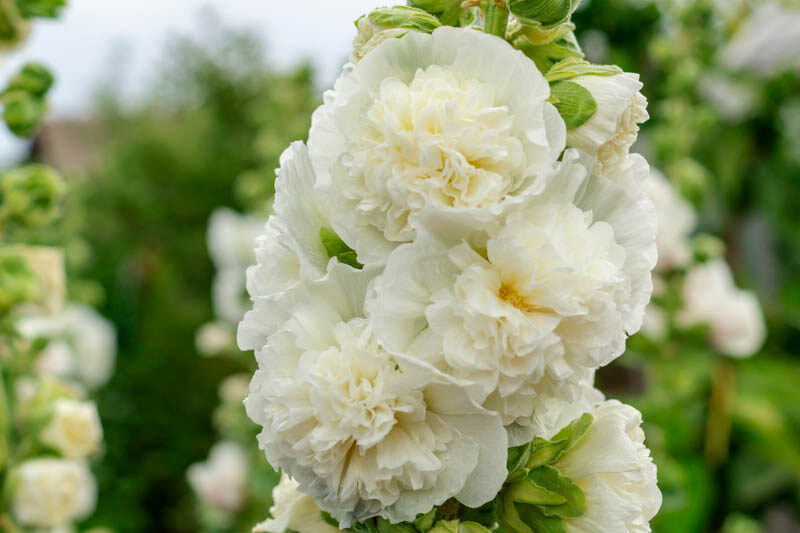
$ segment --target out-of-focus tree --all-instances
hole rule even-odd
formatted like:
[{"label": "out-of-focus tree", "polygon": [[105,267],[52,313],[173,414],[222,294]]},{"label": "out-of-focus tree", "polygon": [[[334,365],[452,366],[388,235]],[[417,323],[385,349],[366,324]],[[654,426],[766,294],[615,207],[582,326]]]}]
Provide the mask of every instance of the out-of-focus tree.
[{"label": "out-of-focus tree", "polygon": [[311,69],[304,65],[284,74],[266,67],[259,39],[249,34],[228,30],[211,21],[203,27],[203,44],[184,38],[176,39],[166,51],[161,75],[144,103],[130,110],[107,95],[94,125],[101,133],[99,162],[88,172],[70,178],[80,186],[74,201],[84,206],[70,223],[95,253],[82,261],[80,270],[101,282],[107,312],[119,329],[120,352],[117,373],[99,402],[106,423],[107,453],[99,478],[100,498],[98,521],[113,524],[118,532],[198,530],[185,473],[189,465],[205,457],[214,437],[209,416],[217,402],[217,384],[230,370],[224,360],[200,360],[194,350],[194,331],[213,316],[208,295],[214,272],[205,248],[207,221],[213,209],[221,205],[254,208],[267,202],[272,193],[273,169],[278,165],[279,151],[288,141],[305,136],[314,104]]}]

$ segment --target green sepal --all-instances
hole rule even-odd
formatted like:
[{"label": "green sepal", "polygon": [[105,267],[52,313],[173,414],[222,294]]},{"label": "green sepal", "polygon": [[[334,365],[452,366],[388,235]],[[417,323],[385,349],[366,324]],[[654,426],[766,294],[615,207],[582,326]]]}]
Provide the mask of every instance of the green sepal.
[{"label": "green sepal", "polygon": [[521,518],[518,513],[517,506],[511,498],[508,492],[504,492],[502,502],[502,511],[500,517],[500,522],[502,530],[511,533],[535,533]]},{"label": "green sepal", "polygon": [[526,467],[530,457],[533,446],[533,441],[524,445],[513,447],[508,449],[507,465],[507,469],[509,473],[509,481],[511,480],[512,476]]},{"label": "green sepal", "polygon": [[46,110],[46,105],[43,99],[35,95],[23,90],[14,90],[3,93],[1,100],[3,107],[3,119],[10,131],[15,135],[21,137],[29,137],[36,133]]},{"label": "green sepal", "polygon": [[538,70],[543,73],[549,72],[552,67],[564,59],[573,58],[583,59],[583,53],[574,35],[571,31],[547,44],[537,44],[531,41],[526,37],[518,32],[511,36],[511,41],[513,46],[521,51],[533,61],[536,65]]},{"label": "green sepal", "polygon": [[558,81],[551,84],[551,97],[554,101],[554,104],[564,121],[568,130],[576,129],[586,122],[593,116],[597,109],[597,104],[590,91],[579,84],[571,81]]},{"label": "green sepal", "polygon": [[524,24],[538,24],[545,28],[552,27],[567,21],[579,4],[581,0],[508,0],[508,5],[511,12]]},{"label": "green sepal", "polygon": [[364,268],[362,264],[358,262],[356,252],[345,243],[332,229],[324,227],[320,229],[320,240],[329,258],[335,257],[342,263],[358,269]]},{"label": "green sepal", "polygon": [[458,533],[490,533],[490,530],[481,524],[475,522],[467,521],[461,521],[458,526]]},{"label": "green sepal", "polygon": [[546,78],[550,83],[561,80],[566,80],[585,75],[611,76],[623,73],[622,69],[615,65],[596,65],[575,57],[570,57],[555,64],[545,75]]},{"label": "green sepal", "polygon": [[550,466],[546,465],[529,472],[526,480],[546,491],[554,493],[563,497],[565,502],[557,504],[539,504],[539,508],[544,515],[553,517],[566,518],[572,518],[584,515],[586,508],[586,501],[584,492],[570,479],[561,475],[558,470]]},{"label": "green sepal", "polygon": [[472,15],[469,9],[461,8],[462,0],[409,0],[409,6],[423,10],[438,18],[442,25],[453,26],[459,27],[468,25],[472,20]]},{"label": "green sepal", "polygon": [[534,533],[566,533],[566,528],[563,519],[546,515],[537,507],[523,504],[518,506],[518,513],[521,520],[533,527]]},{"label": "green sepal", "polygon": [[338,521],[331,515],[328,512],[324,511],[320,511],[321,517],[324,522],[340,530],[340,526]]},{"label": "green sepal", "polygon": [[516,503],[521,503],[533,505],[559,505],[567,503],[567,498],[560,494],[551,491],[538,485],[526,478],[518,482],[514,483],[507,489],[509,498]]},{"label": "green sepal", "polygon": [[45,95],[52,86],[54,79],[51,73],[43,66],[37,63],[28,63],[10,80],[6,92],[17,90],[21,90],[40,97]]},{"label": "green sepal", "polygon": [[421,533],[425,533],[432,528],[436,519],[437,513],[437,509],[435,508],[430,511],[426,513],[420,515],[415,519],[414,524],[417,530]]},{"label": "green sepal", "polygon": [[397,6],[388,8],[378,8],[366,15],[370,22],[378,26],[388,28],[402,28],[427,33],[431,33],[437,28],[442,25],[437,18],[424,10],[413,7],[405,6]]},{"label": "green sepal", "polygon": [[429,533],[458,533],[459,520],[440,520],[432,528]]},{"label": "green sepal", "polygon": [[394,524],[383,518],[378,517],[375,520],[377,527],[377,533],[418,533],[416,527],[410,523],[402,523]]}]

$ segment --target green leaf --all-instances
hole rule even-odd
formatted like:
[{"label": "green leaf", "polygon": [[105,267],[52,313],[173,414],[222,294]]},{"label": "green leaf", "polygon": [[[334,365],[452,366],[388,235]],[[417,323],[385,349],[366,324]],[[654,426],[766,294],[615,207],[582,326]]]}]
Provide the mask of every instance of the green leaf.
[{"label": "green leaf", "polygon": [[340,262],[358,269],[363,268],[363,265],[358,262],[356,253],[330,228],[320,228],[320,236],[321,242],[329,258],[337,257]]},{"label": "green leaf", "polygon": [[425,533],[432,528],[436,519],[437,511],[436,507],[427,513],[419,515],[414,522],[416,529],[422,533]]},{"label": "green leaf", "polygon": [[556,99],[555,106],[564,120],[568,130],[576,129],[590,119],[595,113],[597,108],[597,104],[590,91],[575,82],[569,81],[558,81],[551,84],[551,95]]},{"label": "green leaf", "polygon": [[541,487],[527,479],[514,483],[507,489],[508,493],[508,497],[516,503],[522,503],[534,505],[558,505],[567,503],[566,497]]},{"label": "green leaf", "polygon": [[561,80],[566,80],[585,75],[610,76],[622,73],[622,69],[615,65],[596,65],[582,59],[575,57],[569,57],[555,64],[547,73],[545,77],[550,82]]},{"label": "green leaf", "polygon": [[52,74],[43,66],[37,63],[28,63],[22,68],[20,72],[9,81],[7,91],[18,90],[25,91],[33,95],[41,97],[49,90],[52,85],[54,80]]},{"label": "green leaf", "polygon": [[516,506],[507,491],[503,495],[503,506],[500,520],[502,529],[510,533],[534,533],[534,531],[521,519]]},{"label": "green leaf", "polygon": [[458,527],[459,523],[458,520],[453,520],[449,521],[441,520],[435,524],[435,526],[428,533],[458,533]]},{"label": "green leaf", "polygon": [[424,10],[406,6],[399,6],[388,8],[379,8],[372,11],[367,16],[372,23],[382,27],[391,28],[403,28],[427,33],[431,33],[441,25],[438,19]]},{"label": "green leaf", "polygon": [[586,507],[585,493],[571,480],[561,475],[558,470],[550,466],[543,466],[529,472],[526,479],[541,488],[560,495],[564,497],[566,501],[560,504],[552,505],[540,505],[541,512],[547,516],[554,516],[562,518],[570,518],[584,515]]},{"label": "green leaf", "polygon": [[562,23],[568,20],[574,10],[578,7],[580,0],[508,0],[508,5],[512,13],[524,24],[538,24],[544,27],[551,27]]}]

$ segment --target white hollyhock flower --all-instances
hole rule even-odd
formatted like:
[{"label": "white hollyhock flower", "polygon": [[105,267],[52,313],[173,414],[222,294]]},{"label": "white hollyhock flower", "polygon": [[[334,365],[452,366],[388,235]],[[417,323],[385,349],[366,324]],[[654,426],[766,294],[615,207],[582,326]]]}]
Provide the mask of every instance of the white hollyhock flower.
[{"label": "white hollyhock flower", "polygon": [[780,2],[770,1],[759,5],[750,17],[740,28],[729,43],[721,53],[722,64],[731,69],[749,71],[761,77],[770,77],[785,69],[800,69],[800,57],[796,54],[800,44],[800,10],[784,6]]},{"label": "white hollyhock flower", "polygon": [[733,357],[748,357],[757,352],[762,346],[766,336],[766,329],[761,308],[754,293],[736,288],[729,266],[722,260],[716,260],[691,268],[684,281],[683,292],[683,307],[677,317],[678,324],[686,327],[697,324],[707,324],[710,328],[710,343],[722,352]]},{"label": "white hollyhock flower", "polygon": [[[22,318],[17,325],[18,332],[26,338],[48,338],[51,342],[45,350],[51,349],[59,353],[45,353],[40,355],[46,359],[36,365],[44,372],[65,378],[74,377],[93,389],[103,385],[110,379],[113,372],[116,355],[116,333],[112,324],[89,306],[74,303],[69,305],[60,312],[51,316],[37,316]],[[65,362],[65,353],[68,349],[71,357],[71,365]]]},{"label": "white hollyhock flower", "polygon": [[370,269],[360,271],[333,261],[325,279],[299,284],[264,308],[272,311],[263,323],[274,332],[255,353],[260,367],[252,379],[245,405],[250,418],[263,427],[258,440],[272,466],[283,469],[298,482],[301,491],[312,495],[320,507],[336,517],[344,527],[372,516],[382,516],[392,521],[408,521],[453,497],[474,508],[494,498],[506,477],[507,438],[499,418],[472,403],[465,388],[429,366],[383,350],[362,315],[365,290],[376,273]]},{"label": "white hollyhock flower", "polygon": [[82,459],[94,453],[101,443],[103,434],[100,420],[96,406],[93,402],[64,399],[58,399],[54,402],[53,410],[50,420],[40,433],[40,438],[42,442],[58,450],[64,457],[75,460]]},{"label": "white hollyhock flower", "polygon": [[[390,255],[383,275],[376,282],[367,307],[375,332],[388,349],[413,355],[456,377],[479,385],[482,392],[476,400],[482,402],[495,393],[504,399],[535,395],[536,384],[543,379],[582,381],[588,372],[613,360],[623,352],[627,335],[638,331],[652,288],[650,273],[656,260],[653,209],[628,195],[623,187],[587,170],[592,161],[580,161],[576,150],[566,152],[561,170],[540,195],[531,197],[508,215],[505,227],[490,233],[484,247],[476,248],[465,242],[449,243],[421,234],[415,243],[401,246]],[[500,411],[506,425],[530,417],[531,401],[522,401],[528,412]],[[520,406],[519,398],[510,404]]]},{"label": "white hollyhock flower", "polygon": [[248,306],[244,284],[244,273],[246,268],[255,263],[254,244],[257,236],[263,231],[264,221],[257,217],[240,214],[230,208],[219,208],[213,212],[210,218],[207,236],[207,246],[213,262],[217,270],[212,286],[212,299],[215,315],[225,321],[235,324],[241,319]]},{"label": "white hollyhock flower", "polygon": [[301,142],[294,142],[281,156],[275,184],[274,213],[256,241],[256,264],[247,269],[247,290],[252,298],[266,297],[286,290],[298,282],[300,278],[319,279],[325,274],[328,257],[320,237],[321,229],[330,227],[322,196],[314,188],[316,177],[305,145]]},{"label": "white hollyhock flower", "polygon": [[269,510],[272,517],[257,525],[252,531],[257,532],[282,533],[293,531],[297,533],[334,533],[340,530],[322,520],[321,512],[311,496],[298,491],[298,483],[283,473],[280,482],[272,491],[273,505]]},{"label": "white hollyhock flower", "polygon": [[657,486],[657,470],[644,443],[641,414],[635,409],[614,400],[604,402],[591,411],[594,421],[587,431],[567,453],[552,465],[579,486],[586,496],[586,511],[584,515],[564,520],[567,533],[602,533],[611,532],[644,533],[650,531],[649,521],[655,516],[662,503],[662,495]]},{"label": "white hollyhock flower", "polygon": [[591,93],[597,104],[596,113],[583,124],[567,132],[567,145],[580,149],[598,158],[598,162],[604,169],[619,164],[625,160],[631,147],[636,140],[640,124],[649,118],[647,111],[647,101],[640,91],[642,87],[638,74],[622,73],[610,76],[588,75],[581,76],[568,80],[582,86]]},{"label": "white hollyhock flower", "polygon": [[95,481],[85,464],[65,459],[46,458],[28,460],[13,471],[13,485],[12,506],[14,515],[19,522],[25,525],[41,528],[56,528],[84,518],[90,514],[95,507],[96,495]]},{"label": "white hollyhock flower", "polygon": [[39,246],[16,246],[13,248],[22,255],[41,285],[40,303],[43,310],[48,313],[55,313],[63,308],[66,292],[66,277],[63,251],[55,247]]},{"label": "white hollyhock flower", "polygon": [[667,316],[663,308],[652,302],[647,306],[641,330],[642,334],[652,341],[659,342],[666,340],[668,332],[668,327]]},{"label": "white hollyhock flower", "polygon": [[216,356],[235,346],[235,333],[233,328],[229,323],[222,321],[212,321],[201,326],[197,331],[195,335],[195,344],[196,348],[201,355],[208,357]]},{"label": "white hollyhock flower", "polygon": [[652,168],[651,175],[645,183],[647,193],[655,206],[658,217],[658,229],[656,239],[656,243],[658,251],[658,262],[655,270],[662,272],[677,268],[682,268],[688,265],[692,257],[692,251],[689,237],[696,225],[696,214],[691,204],[680,196],[663,174]]},{"label": "white hollyhock flower", "polygon": [[201,501],[205,504],[225,512],[232,513],[238,510],[244,505],[246,498],[246,488],[248,464],[246,452],[239,444],[229,441],[223,441],[214,445],[211,450],[207,461],[191,465],[186,473],[190,485]]},{"label": "white hollyhock flower", "polygon": [[398,243],[414,240],[416,215],[426,210],[470,220],[473,225],[493,220],[508,206],[527,194],[538,192],[565,146],[565,126],[554,107],[547,102],[550,87],[532,62],[499,38],[469,29],[442,27],[429,34],[410,32],[402,37],[384,42],[355,65],[349,65],[314,116],[308,144],[319,184],[330,191],[329,209],[333,227],[364,263],[381,262]]}]

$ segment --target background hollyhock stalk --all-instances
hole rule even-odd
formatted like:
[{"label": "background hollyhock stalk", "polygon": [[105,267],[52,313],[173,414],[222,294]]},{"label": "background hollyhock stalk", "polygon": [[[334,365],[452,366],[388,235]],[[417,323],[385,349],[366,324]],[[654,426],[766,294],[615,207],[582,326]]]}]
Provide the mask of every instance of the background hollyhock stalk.
[{"label": "background hollyhock stalk", "polygon": [[[254,305],[238,327],[239,348],[255,350],[258,366],[245,402],[249,416],[263,428],[258,440],[270,463],[288,475],[275,491],[273,517],[258,528],[266,531],[313,530],[325,522],[351,530],[485,531],[500,520],[506,530],[527,533],[546,527],[574,531],[645,531],[662,502],[636,410],[613,401],[599,406],[592,373],[624,352],[625,338],[639,329],[652,288],[650,272],[656,265],[654,207],[645,193],[646,161],[628,153],[646,113],[638,79],[615,68],[588,64],[575,44],[568,17],[577,4],[553,5],[554,12],[538,12],[525,2],[462,3],[446,17],[424,2],[376,11],[359,20],[352,59],[314,116],[307,146],[296,142],[281,157],[273,212],[256,247],[256,265],[247,270],[247,287]],[[528,25],[524,47],[515,51],[513,33]],[[447,27],[472,19],[485,31]],[[548,435],[541,422],[560,423]],[[294,508],[311,515],[303,523]],[[566,50],[566,61],[551,60]]]}]

